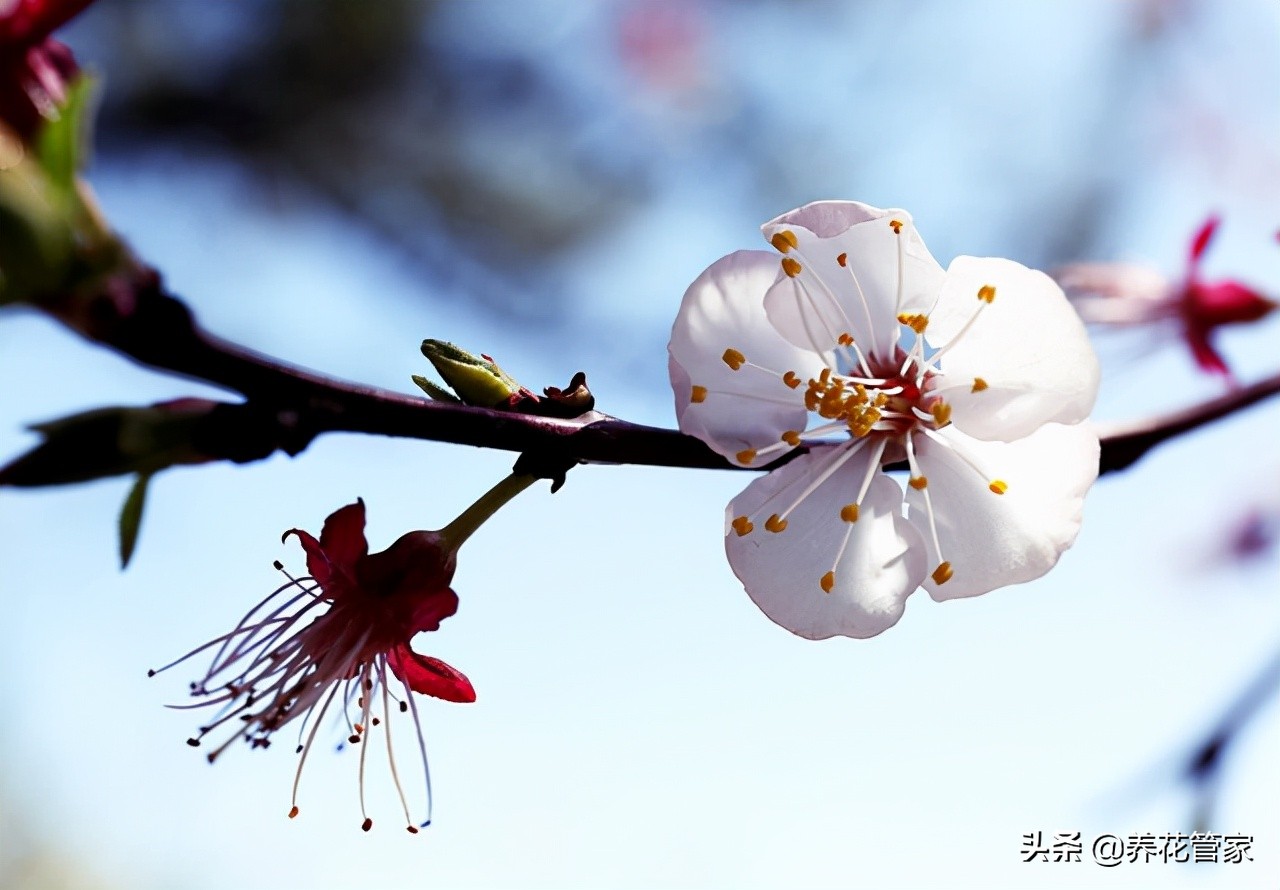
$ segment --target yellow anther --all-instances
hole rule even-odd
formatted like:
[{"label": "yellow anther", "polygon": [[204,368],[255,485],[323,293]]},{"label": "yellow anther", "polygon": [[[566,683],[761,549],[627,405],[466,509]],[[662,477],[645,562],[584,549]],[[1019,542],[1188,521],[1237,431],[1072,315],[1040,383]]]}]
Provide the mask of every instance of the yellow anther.
[{"label": "yellow anther", "polygon": [[802,267],[800,263],[791,257],[784,257],[781,261],[781,265],[784,272],[790,277],[796,277],[802,271]]},{"label": "yellow anther", "polygon": [[748,448],[738,452],[735,456],[738,462],[744,464],[744,465],[749,464],[755,459],[757,452],[755,448]]},{"label": "yellow anther", "polygon": [[825,387],[830,380],[831,372],[830,368],[824,367],[820,373],[818,380],[819,384]]},{"label": "yellow anther", "polygon": [[795,371],[788,371],[784,373],[782,378],[784,383],[791,389],[795,389],[800,385],[801,381]]},{"label": "yellow anther", "polygon": [[837,256],[837,263],[842,267],[847,267],[847,253],[842,253]]},{"label": "yellow anther", "polygon": [[922,476],[911,477],[909,480],[909,485],[916,490],[924,490],[928,484],[927,476],[920,475]]},{"label": "yellow anther", "polygon": [[989,304],[993,302],[996,294],[996,288],[991,285],[984,285],[979,290],[977,295],[979,300],[981,300]]},{"label": "yellow anther", "polygon": [[740,537],[748,534],[754,529],[754,525],[750,522],[747,516],[743,515],[732,520],[731,525],[733,529]]},{"label": "yellow anther", "polygon": [[774,234],[770,239],[771,245],[781,253],[786,254],[791,249],[797,247],[798,242],[795,233],[789,230],[783,230]]},{"label": "yellow anther", "polygon": [[691,403],[700,403],[704,402],[708,393],[707,387],[696,385],[692,386],[690,399]]},{"label": "yellow anther", "polygon": [[889,224],[896,234],[900,234],[903,224],[902,220],[895,219],[891,219]]},{"label": "yellow anther", "polygon": [[721,360],[734,371],[739,370],[746,361],[745,356],[740,351],[730,348],[725,350]]},{"label": "yellow anther", "polygon": [[786,528],[788,524],[787,520],[780,518],[778,514],[774,514],[769,517],[765,524],[765,528],[769,531],[775,533],[780,533]]},{"label": "yellow anther", "polygon": [[975,377],[972,385],[971,392],[975,393],[988,389],[988,384],[982,377]]},{"label": "yellow anther", "polygon": [[833,571],[828,571],[820,580],[819,584],[824,593],[830,593],[834,586],[835,576]]},{"label": "yellow anther", "polygon": [[794,447],[801,444],[800,432],[792,430],[788,430],[781,434],[781,441],[782,441]]},{"label": "yellow anther", "polygon": [[997,479],[992,481],[989,485],[989,489],[993,494],[1002,495],[1008,490],[1008,485],[1005,481]]},{"label": "yellow anther", "polygon": [[847,332],[839,334],[838,343],[843,346],[848,346],[853,345],[854,341],[853,337]]},{"label": "yellow anther", "polygon": [[873,403],[876,408],[884,407],[889,402],[890,398],[889,396],[882,392],[878,393]]},{"label": "yellow anther", "polygon": [[856,522],[859,517],[859,507],[857,503],[845,505],[841,510],[840,515],[841,519],[847,522],[852,523]]},{"label": "yellow anther", "polygon": [[937,427],[942,427],[949,423],[952,411],[951,405],[940,399],[933,403],[929,410],[933,417]]},{"label": "yellow anther", "polygon": [[932,573],[931,576],[935,584],[942,585],[952,578],[954,574],[950,563],[946,561],[942,561]]},{"label": "yellow anther", "polygon": [[928,319],[927,315],[921,314],[912,314],[904,313],[898,315],[897,319],[900,323],[909,327],[917,334],[923,334],[928,325]]}]

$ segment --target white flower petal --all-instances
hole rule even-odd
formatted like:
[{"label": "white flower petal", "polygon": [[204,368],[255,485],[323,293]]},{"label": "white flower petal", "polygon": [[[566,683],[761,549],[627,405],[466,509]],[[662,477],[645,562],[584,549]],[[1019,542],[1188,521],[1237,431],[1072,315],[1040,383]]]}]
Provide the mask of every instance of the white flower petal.
[{"label": "white flower petal", "polygon": [[[973,596],[1001,587],[1038,578],[1054,566],[1061,554],[1075,541],[1081,522],[1084,496],[1098,474],[1099,440],[1090,424],[1046,424],[1027,437],[1010,443],[977,440],[951,427],[915,439],[917,458],[927,483],[943,557],[951,564],[954,575],[941,586],[926,578],[925,587],[936,601]],[[907,492],[908,518],[928,537],[930,533],[924,492],[912,489]],[[990,486],[997,481],[1005,484],[1004,494],[995,494]],[[933,435],[944,439],[952,448],[933,439]]]},{"label": "white flower petal", "polygon": [[[960,431],[981,439],[1010,441],[1021,438],[1045,423],[1075,424],[1087,418],[1095,402],[1101,371],[1083,324],[1056,283],[1044,274],[1005,259],[957,257],[950,266],[936,309],[931,313],[926,336],[932,346],[944,350],[938,360],[942,373],[936,387],[953,408],[951,420]],[[988,304],[977,296],[987,286],[995,289],[994,299]]]},{"label": "white flower petal", "polygon": [[[779,272],[776,257],[766,252],[741,251],[722,258],[702,273],[686,292],[673,327],[669,348],[669,368],[680,430],[704,440],[712,449],[731,459],[743,451],[777,444],[783,431],[805,429],[808,415],[803,403],[803,387],[791,388],[775,373],[794,371],[803,382],[818,375],[824,365],[821,357],[792,345],[777,334],[765,317],[762,297]],[[723,360],[727,349],[737,350],[749,363],[735,371]]]},{"label": "white flower petal", "polygon": [[[754,601],[769,618],[795,634],[814,640],[839,635],[863,639],[880,633],[896,623],[903,614],[906,597],[917,589],[926,571],[926,552],[918,532],[902,517],[902,494],[898,486],[877,468],[855,522],[844,521],[841,509],[854,501],[870,466],[872,448],[862,448],[786,515],[787,527],[775,534],[764,527],[771,514],[783,514],[833,461],[846,457],[850,445],[821,447],[752,482],[728,507],[726,517],[726,552],[733,570]],[[732,522],[740,516],[753,517],[754,529],[740,537]],[[829,594],[820,586],[826,572],[834,573]]]},{"label": "white flower petal", "polygon": [[792,343],[817,350],[831,350],[842,333],[849,333],[864,352],[890,357],[900,335],[898,313],[923,311],[931,305],[943,282],[943,272],[916,231],[909,214],[901,210],[884,210],[855,202],[822,201],[807,205],[766,223],[761,231],[781,252],[776,261],[792,263],[789,274],[784,270],[764,299],[770,321]]}]

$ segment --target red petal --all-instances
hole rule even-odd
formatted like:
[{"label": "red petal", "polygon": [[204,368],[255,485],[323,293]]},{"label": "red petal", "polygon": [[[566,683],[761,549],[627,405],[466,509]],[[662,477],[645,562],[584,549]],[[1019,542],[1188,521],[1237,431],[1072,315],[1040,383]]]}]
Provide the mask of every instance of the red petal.
[{"label": "red petal", "polygon": [[335,573],[341,575],[350,582],[356,578],[356,563],[367,554],[367,542],[364,536],[365,508],[361,498],[356,503],[344,506],[326,518],[319,542],[308,532],[298,529],[291,529],[282,536],[282,540],[286,540],[290,534],[297,536],[306,554],[308,571],[321,585],[333,585]]},{"label": "red petal", "polygon": [[320,545],[333,566],[343,570],[353,577],[356,563],[368,553],[368,545],[364,534],[365,520],[365,506],[362,499],[358,499],[355,503],[344,506],[330,515],[325,521],[320,538]]},{"label": "red petal", "polygon": [[458,703],[470,703],[475,701],[476,695],[473,686],[464,675],[441,660],[416,653],[406,645],[401,645],[390,651],[387,656],[389,665],[395,674],[415,692]]},{"label": "red petal", "polygon": [[330,585],[333,573],[328,560],[320,543],[308,532],[298,529],[289,529],[282,537],[282,542],[286,541],[289,535],[296,535],[305,551],[308,570],[309,574],[323,586]]},{"label": "red petal", "polygon": [[1217,215],[1211,215],[1204,222],[1193,238],[1189,250],[1189,270],[1194,271],[1213,237],[1221,221]]},{"label": "red petal", "polygon": [[415,605],[410,621],[409,633],[413,634],[438,630],[442,620],[456,614],[459,602],[458,596],[451,588],[445,588],[420,599]]},{"label": "red petal", "polygon": [[1229,378],[1233,376],[1223,358],[1211,344],[1207,333],[1193,329],[1187,331],[1185,336],[1198,366],[1204,371]]}]

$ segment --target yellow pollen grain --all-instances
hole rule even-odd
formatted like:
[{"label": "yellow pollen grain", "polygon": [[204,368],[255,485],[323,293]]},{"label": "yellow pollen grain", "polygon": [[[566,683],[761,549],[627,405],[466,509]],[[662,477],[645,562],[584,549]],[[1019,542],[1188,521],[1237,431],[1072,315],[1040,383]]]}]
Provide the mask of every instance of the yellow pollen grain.
[{"label": "yellow pollen grain", "polygon": [[841,510],[840,515],[841,519],[847,522],[852,523],[856,522],[859,517],[859,504],[853,503],[844,506]]},{"label": "yellow pollen grain", "polygon": [[936,584],[941,585],[945,583],[953,577],[953,571],[950,563],[943,560],[931,574],[932,579]]},{"label": "yellow pollen grain", "polygon": [[746,360],[745,356],[740,351],[728,347],[722,355],[722,359],[731,369],[735,371],[740,369]]},{"label": "yellow pollen grain", "polygon": [[732,520],[731,525],[734,531],[741,537],[747,535],[754,529],[754,525],[750,522],[747,516],[743,515]]},{"label": "yellow pollen grain", "polygon": [[916,490],[924,490],[928,484],[927,476],[920,475],[922,476],[912,477],[909,480],[909,485]]},{"label": "yellow pollen grain", "polygon": [[889,223],[895,234],[900,234],[903,224],[901,220],[896,219],[892,219]]},{"label": "yellow pollen grain", "polygon": [[1008,490],[1008,485],[1005,481],[997,479],[992,481],[989,485],[989,489],[993,494],[1002,495]]},{"label": "yellow pollen grain", "polygon": [[847,332],[839,334],[838,343],[843,346],[848,346],[853,345],[854,341],[853,337]]},{"label": "yellow pollen grain", "polygon": [[939,400],[930,407],[930,412],[934,418],[935,424],[939,427],[945,426],[950,420],[952,409],[950,405],[943,400]]},{"label": "yellow pollen grain", "polygon": [[782,380],[790,389],[795,389],[800,385],[801,381],[795,371],[788,371],[783,374]]},{"label": "yellow pollen grain", "polygon": [[786,254],[791,249],[797,247],[798,242],[795,233],[789,230],[783,230],[774,234],[770,239],[771,245],[781,253]]},{"label": "yellow pollen grain", "polygon": [[765,523],[765,528],[769,531],[775,533],[779,533],[786,529],[788,524],[787,520],[783,519],[777,514],[772,514]]},{"label": "yellow pollen grain", "polygon": [[819,584],[824,593],[830,593],[834,586],[835,576],[833,571],[829,571],[820,578]]},{"label": "yellow pollen grain", "polygon": [[789,257],[784,257],[781,261],[781,265],[784,272],[790,277],[797,277],[802,270],[802,265],[794,259]]},{"label": "yellow pollen grain", "polygon": [[744,465],[749,464],[756,458],[757,452],[755,448],[748,448],[738,452],[735,456],[738,462],[744,464]]},{"label": "yellow pollen grain", "polygon": [[984,285],[979,290],[977,294],[978,299],[983,301],[989,304],[992,303],[996,295],[996,288],[991,285]]},{"label": "yellow pollen grain", "polygon": [[975,377],[972,385],[971,392],[975,393],[988,389],[988,384],[982,377]]},{"label": "yellow pollen grain", "polygon": [[691,403],[700,403],[704,402],[708,393],[707,387],[696,385],[692,386],[690,399]]},{"label": "yellow pollen grain", "polygon": [[842,253],[837,256],[837,263],[842,267],[847,267],[847,253]]},{"label": "yellow pollen grain", "polygon": [[904,313],[897,316],[898,323],[908,326],[917,334],[923,334],[928,325],[928,317],[923,314],[912,314]]},{"label": "yellow pollen grain", "polygon": [[794,447],[801,444],[800,431],[788,430],[781,434],[781,441],[782,441]]}]

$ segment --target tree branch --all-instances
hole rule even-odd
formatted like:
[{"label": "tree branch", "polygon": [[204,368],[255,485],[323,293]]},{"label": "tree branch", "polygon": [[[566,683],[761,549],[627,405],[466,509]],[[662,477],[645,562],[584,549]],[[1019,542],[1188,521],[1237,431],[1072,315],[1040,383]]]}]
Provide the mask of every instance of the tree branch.
[{"label": "tree branch", "polygon": [[[673,430],[635,424],[593,411],[570,420],[451,404],[342,381],[280,362],[204,332],[183,303],[164,292],[158,274],[143,268],[117,278],[92,297],[67,295],[42,307],[90,340],[114,349],[146,366],[226,387],[245,396],[249,404],[218,414],[219,429],[206,437],[205,450],[212,458],[242,461],[257,459],[278,450],[295,455],[323,432],[351,432],[430,440],[527,453],[556,462],[590,462],[736,470],[744,469],[721,457],[696,438]],[[1102,429],[1101,473],[1124,470],[1160,444],[1280,393],[1279,374],[1188,409]],[[798,448],[770,468],[802,454]]]}]

